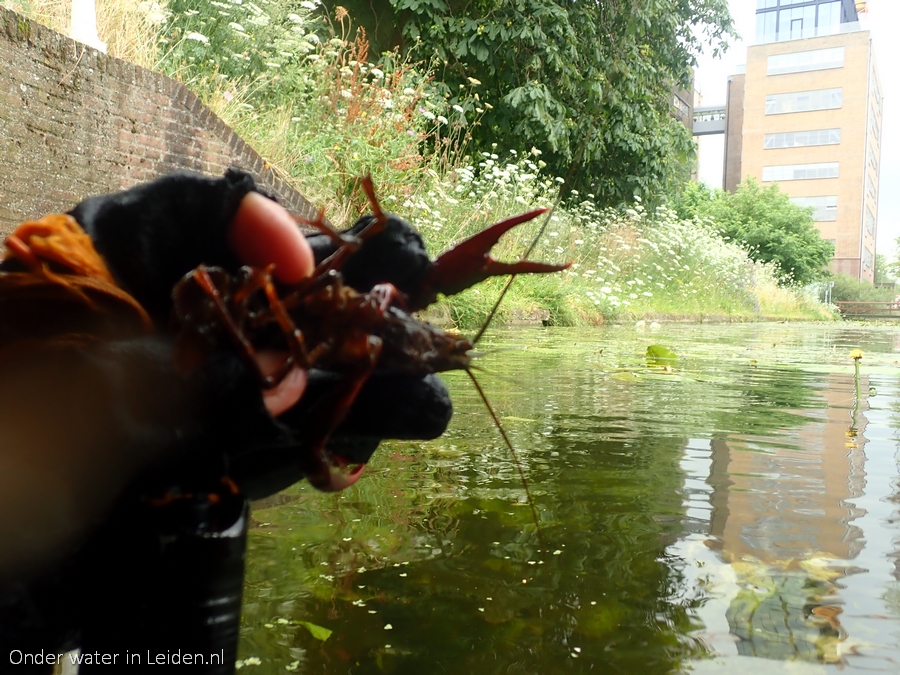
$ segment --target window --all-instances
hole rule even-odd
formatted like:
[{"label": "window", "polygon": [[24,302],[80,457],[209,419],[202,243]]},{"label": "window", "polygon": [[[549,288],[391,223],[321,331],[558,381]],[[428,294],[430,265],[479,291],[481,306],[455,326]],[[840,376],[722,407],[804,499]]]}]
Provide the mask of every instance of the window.
[{"label": "window", "polygon": [[877,202],[877,194],[874,181],[872,180],[871,176],[867,174],[866,179],[867,188],[867,192],[873,201]]},{"label": "window", "polygon": [[832,196],[802,197],[791,197],[790,201],[795,204],[804,208],[814,208],[813,217],[815,221],[820,222],[837,221],[837,195]]},{"label": "window", "polygon": [[816,5],[802,6],[779,10],[778,40],[791,40],[816,36]]},{"label": "window", "polygon": [[872,116],[869,123],[869,131],[871,135],[874,139],[876,147],[880,145],[880,129],[877,122],[876,118]]},{"label": "window", "polygon": [[876,105],[880,107],[882,98],[881,92],[877,77],[875,72],[873,68],[871,75],[873,93],[876,101]]},{"label": "window", "polygon": [[777,39],[776,24],[777,26],[777,12],[771,11],[757,14],[757,28],[756,35],[757,41],[759,44],[773,42]]},{"label": "window", "polygon": [[687,116],[690,110],[688,104],[681,99],[677,94],[673,94],[673,100],[672,102],[678,116],[682,119]]},{"label": "window", "polygon": [[875,232],[875,217],[871,210],[867,204],[866,209],[866,230],[869,234],[874,236]]},{"label": "window", "polygon": [[767,76],[837,68],[844,67],[844,46],[834,48],[799,52],[769,56],[767,60]]},{"label": "window", "polygon": [[[833,32],[838,32],[841,21],[841,1],[819,4],[817,23],[819,35],[825,35]],[[830,32],[827,28],[833,28]]]},{"label": "window", "polygon": [[765,166],[763,170],[762,182],[800,180],[827,178],[837,178],[839,174],[839,162],[824,163],[789,165]]},{"label": "window", "polygon": [[868,147],[868,163],[873,169],[876,175],[878,174],[879,164],[876,153],[872,148],[870,144]]},{"label": "window", "polygon": [[849,0],[757,0],[757,16],[756,36],[758,44],[835,34],[840,32],[842,19],[849,22],[850,16],[842,16],[842,6]]},{"label": "window", "polygon": [[842,88],[833,88],[818,90],[769,95],[766,99],[766,115],[834,109],[842,108]]},{"label": "window", "polygon": [[766,134],[764,141],[764,149],[771,149],[801,147],[839,144],[841,140],[841,129],[823,129],[815,130]]},{"label": "window", "polygon": [[864,267],[871,268],[873,264],[874,257],[871,251],[866,247],[864,251],[863,259]]}]

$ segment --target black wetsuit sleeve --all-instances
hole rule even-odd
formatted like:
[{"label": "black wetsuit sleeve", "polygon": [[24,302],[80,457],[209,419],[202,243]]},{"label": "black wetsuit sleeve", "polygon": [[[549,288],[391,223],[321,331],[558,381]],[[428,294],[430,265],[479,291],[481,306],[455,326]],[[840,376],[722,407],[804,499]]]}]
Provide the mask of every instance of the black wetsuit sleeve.
[{"label": "black wetsuit sleeve", "polygon": [[225,233],[243,197],[257,188],[250,174],[230,169],[223,178],[213,178],[186,172],[171,174],[123,192],[87,198],[69,212],[88,233],[121,285],[141,303],[159,325],[165,325],[171,310],[171,290],[182,276],[202,263],[235,271],[240,263],[228,248]]}]

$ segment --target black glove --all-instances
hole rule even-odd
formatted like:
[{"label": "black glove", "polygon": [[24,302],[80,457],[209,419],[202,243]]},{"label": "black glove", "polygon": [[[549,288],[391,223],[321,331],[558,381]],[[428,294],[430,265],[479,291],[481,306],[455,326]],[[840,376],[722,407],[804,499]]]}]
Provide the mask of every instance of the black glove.
[{"label": "black glove", "polygon": [[[171,314],[171,290],[181,277],[201,263],[236,272],[240,264],[225,242],[225,232],[242,198],[256,187],[250,175],[231,170],[221,179],[211,179],[193,174],[174,174],[119,194],[89,198],[70,212],[90,235],[119,282],[149,311],[159,326],[166,326]],[[258,404],[252,407],[234,391],[255,392],[253,381],[228,354],[221,354],[203,370],[205,379],[213,384],[205,433],[241,439],[240,443],[232,442],[224,457],[228,473],[250,498],[260,498],[286,487],[302,477],[304,430],[323,400],[340,379],[333,373],[311,370],[309,387],[297,407],[273,421]],[[329,449],[352,463],[366,463],[382,438],[429,439],[442,434],[450,417],[451,405],[446,389],[437,377],[414,378],[378,373],[367,382],[341,428],[329,440]],[[390,281],[400,288],[414,288],[431,264],[419,235],[405,222],[392,217],[383,232],[367,241],[340,269],[347,283],[363,293],[379,282]],[[335,244],[322,234],[309,237],[317,263],[335,251]],[[356,233],[366,221],[365,217],[347,232]],[[239,431],[248,426],[254,430],[254,439]],[[208,462],[207,453],[199,452],[195,455]],[[233,386],[222,387],[220,381],[228,380]],[[230,397],[223,401],[222,390]],[[220,426],[216,433],[209,426]]]},{"label": "black glove", "polygon": [[[322,440],[310,435],[347,375],[313,369],[301,401],[275,420],[265,408],[257,376],[228,344],[214,352],[187,378],[174,372],[171,291],[183,276],[202,263],[235,273],[241,264],[226,244],[226,233],[242,199],[256,187],[250,175],[230,170],[222,180],[178,173],[118,194],[88,198],[71,211],[104,257],[117,282],[147,310],[157,329],[150,335],[108,339],[117,325],[94,331],[90,323],[71,325],[65,317],[49,323],[44,315],[53,304],[10,293],[0,305],[0,646],[31,652],[102,646],[119,649],[138,634],[149,643],[169,644],[185,625],[201,643],[223,646],[232,658],[239,607],[243,540],[203,539],[202,531],[228,532],[241,498],[177,500],[158,508],[146,500],[177,489],[186,494],[226,489],[219,479],[227,475],[248,499],[263,498],[305,477],[309,444]],[[382,438],[427,439],[443,434],[452,412],[447,390],[436,376],[415,377],[377,372],[368,379],[338,428],[328,437],[328,450],[352,463],[366,463]],[[419,235],[405,222],[392,216],[383,232],[369,240],[340,268],[346,282],[364,293],[376,283],[391,282],[404,291],[414,290],[431,265]],[[208,634],[206,609],[194,618],[193,599],[204,609],[210,597],[230,599],[214,617],[225,632]],[[129,611],[141,613],[146,624],[118,631],[112,617],[122,614],[124,590]],[[314,234],[309,241],[319,262],[336,250],[332,239]],[[22,271],[22,263],[13,258],[0,265],[0,272]],[[176,605],[185,617],[180,623],[165,615]],[[225,554],[215,548],[221,544],[237,547]],[[351,233],[366,225],[362,218]]]},{"label": "black glove", "polygon": [[[171,290],[183,275],[202,263],[236,271],[240,263],[226,245],[226,230],[242,198],[256,187],[250,175],[230,170],[223,179],[213,179],[186,173],[171,175],[121,193],[87,199],[70,211],[92,238],[119,283],[146,308],[159,329],[151,336],[124,340],[76,342],[33,342],[17,358],[0,360],[0,446],[3,454],[67,471],[66,483],[76,494],[73,510],[63,520],[68,530],[46,538],[66,547],[79,538],[128,485],[165,487],[229,475],[250,499],[265,497],[303,478],[304,449],[313,440],[305,436],[341,375],[311,370],[307,392],[293,409],[274,420],[264,408],[257,379],[229,347],[221,348],[187,379],[175,374],[172,363]],[[435,375],[419,378],[378,373],[368,380],[340,427],[330,436],[328,449],[352,463],[366,463],[382,438],[431,439],[443,433],[452,411],[446,388]],[[400,220],[369,241],[346,264],[359,288],[388,278],[402,287],[430,264],[419,236]],[[29,472],[19,472],[18,488],[38,494],[55,489],[53,485],[29,484]],[[15,541],[16,516],[0,525],[0,539]],[[314,236],[311,243],[320,256],[327,255],[334,245]],[[408,282],[390,278],[398,268],[415,271]],[[14,259],[0,265],[0,271],[17,269]]]}]

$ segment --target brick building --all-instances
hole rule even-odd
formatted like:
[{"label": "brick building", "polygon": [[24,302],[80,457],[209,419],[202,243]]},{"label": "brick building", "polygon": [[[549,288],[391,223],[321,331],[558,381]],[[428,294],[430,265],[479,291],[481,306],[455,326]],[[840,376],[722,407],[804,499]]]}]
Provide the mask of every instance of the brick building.
[{"label": "brick building", "polygon": [[873,282],[882,117],[882,96],[869,32],[861,27],[855,0],[758,0],[756,46],[749,47],[745,72],[730,77],[728,87],[725,168],[725,188],[733,191],[740,181],[753,176],[765,186],[777,182],[796,204],[814,208],[814,216],[824,238],[832,241],[836,248],[831,270]]}]

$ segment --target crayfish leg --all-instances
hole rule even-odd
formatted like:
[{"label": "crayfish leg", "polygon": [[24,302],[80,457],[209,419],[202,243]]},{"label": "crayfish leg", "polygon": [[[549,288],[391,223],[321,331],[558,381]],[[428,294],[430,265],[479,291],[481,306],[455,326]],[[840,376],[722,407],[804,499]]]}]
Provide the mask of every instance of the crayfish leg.
[{"label": "crayfish leg", "polygon": [[353,350],[367,356],[367,363],[364,367],[340,383],[316,405],[315,411],[305,429],[310,441],[309,455],[301,459],[307,479],[313,486],[322,491],[338,491],[356,482],[361,474],[361,470],[348,474],[341,472],[342,466],[337,466],[335,461],[326,456],[325,447],[329,438],[343,420],[357,398],[363,386],[373,373],[383,346],[382,340],[374,335],[359,335]]},{"label": "crayfish leg", "polygon": [[396,304],[406,312],[406,305],[403,294],[392,284],[388,283],[382,283],[374,286],[367,295],[370,300],[379,313],[384,314],[391,305]]},{"label": "crayfish leg", "polygon": [[270,388],[277,384],[278,380],[271,376],[267,376],[263,373],[257,360],[254,348],[234,319],[219,289],[211,277],[206,267],[201,265],[191,273],[191,277],[212,303],[218,317],[236,348],[239,355],[245,363],[257,376],[263,387]]},{"label": "crayfish leg", "polygon": [[330,239],[336,246],[341,247],[347,243],[343,235],[332,227],[324,217],[325,209],[321,208],[318,213],[316,219],[310,220],[301,216],[297,217],[300,222],[313,228]]},{"label": "crayfish leg", "polygon": [[310,359],[302,333],[298,328],[289,314],[274,285],[270,276],[264,285],[264,289],[272,312],[283,334],[287,340],[290,356],[282,366],[283,373],[279,373],[282,379],[295,364],[305,368],[309,367]]},{"label": "crayfish leg", "polygon": [[382,209],[375,193],[374,184],[370,173],[361,179],[362,187],[369,201],[374,219],[359,235],[363,239],[366,235],[371,236],[381,231],[387,223],[388,216]]}]

